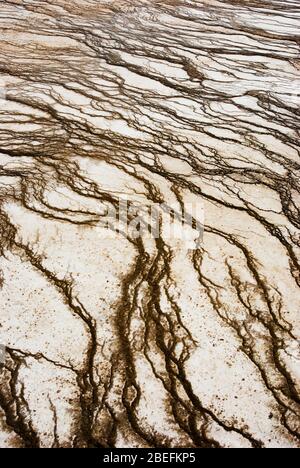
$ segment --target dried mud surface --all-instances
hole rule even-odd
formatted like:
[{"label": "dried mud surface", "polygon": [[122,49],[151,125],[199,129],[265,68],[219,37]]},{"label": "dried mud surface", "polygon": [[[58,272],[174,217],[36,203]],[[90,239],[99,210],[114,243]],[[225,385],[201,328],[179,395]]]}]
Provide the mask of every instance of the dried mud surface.
[{"label": "dried mud surface", "polygon": [[[145,0],[120,1],[13,0],[0,2],[0,343],[4,351],[0,372],[0,447],[178,447],[221,448],[300,447],[299,387],[300,371],[300,272],[299,86],[300,80],[299,32],[300,10],[298,0],[243,1]],[[193,203],[203,206],[205,228],[202,243],[194,250],[181,240],[165,236],[165,216],[161,212],[158,238],[108,230],[102,224],[103,214],[117,206],[121,197],[133,205],[168,204],[180,210]]]}]

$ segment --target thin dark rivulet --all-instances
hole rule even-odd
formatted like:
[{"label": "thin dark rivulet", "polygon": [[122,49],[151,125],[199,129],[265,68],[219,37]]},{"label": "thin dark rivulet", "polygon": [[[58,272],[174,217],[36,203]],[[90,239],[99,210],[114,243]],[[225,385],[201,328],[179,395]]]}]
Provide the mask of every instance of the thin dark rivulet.
[{"label": "thin dark rivulet", "polygon": [[[73,0],[13,0],[0,3],[0,447],[38,448],[173,447],[220,448],[300,447],[300,268],[300,177],[299,138],[300,74],[300,3],[295,0]],[[204,224],[204,233],[195,249],[178,235],[167,235],[165,210],[159,210],[158,236],[149,236],[145,229],[136,237],[130,229],[115,229],[113,220],[106,226],[107,213],[118,209],[121,199],[129,205],[129,221],[133,223],[136,206],[172,206],[175,214],[193,206],[201,207],[201,220],[193,218],[193,227]]]}]

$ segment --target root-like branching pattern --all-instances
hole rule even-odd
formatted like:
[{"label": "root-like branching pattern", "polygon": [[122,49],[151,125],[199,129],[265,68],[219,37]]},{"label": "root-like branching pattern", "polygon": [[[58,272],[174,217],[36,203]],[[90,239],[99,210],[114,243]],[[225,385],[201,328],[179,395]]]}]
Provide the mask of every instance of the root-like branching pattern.
[{"label": "root-like branching pattern", "polygon": [[[300,447],[300,327],[300,207],[299,108],[300,101],[299,6],[297,0],[46,0],[0,1],[0,344],[3,350],[0,366],[0,444],[6,447],[196,447],[201,448],[246,447]],[[204,224],[204,233],[194,246],[175,233],[183,211],[188,212],[192,232]],[[156,206],[155,236],[145,229],[148,206]],[[166,232],[171,206],[172,234]],[[125,218],[120,216],[120,203],[128,207]]]}]

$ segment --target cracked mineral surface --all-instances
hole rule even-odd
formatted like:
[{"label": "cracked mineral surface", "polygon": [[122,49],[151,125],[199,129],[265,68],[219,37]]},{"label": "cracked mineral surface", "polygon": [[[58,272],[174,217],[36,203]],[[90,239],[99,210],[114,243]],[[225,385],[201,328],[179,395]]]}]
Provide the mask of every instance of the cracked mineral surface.
[{"label": "cracked mineral surface", "polygon": [[[24,448],[95,447],[300,448],[300,176],[299,137],[300,73],[300,0],[13,0],[0,2],[0,446]],[[189,213],[190,238],[177,231],[183,212]],[[156,206],[155,232],[150,233],[149,206]],[[121,203],[127,206],[125,216],[119,216]]]}]

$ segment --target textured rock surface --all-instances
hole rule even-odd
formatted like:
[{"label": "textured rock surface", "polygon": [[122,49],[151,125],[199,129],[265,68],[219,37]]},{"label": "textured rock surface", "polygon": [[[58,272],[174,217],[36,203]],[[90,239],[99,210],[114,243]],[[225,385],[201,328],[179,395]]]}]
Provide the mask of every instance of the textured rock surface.
[{"label": "textured rock surface", "polygon": [[[65,1],[13,0],[0,2],[0,346],[0,441],[2,447],[299,447],[300,308],[299,165],[299,2],[295,0],[202,0]],[[205,231],[199,248],[191,250],[185,242],[166,236],[164,212],[160,212],[158,238],[107,229],[102,222],[105,213],[118,205],[120,197],[132,206],[164,203],[179,211],[185,206],[202,206]]]}]

